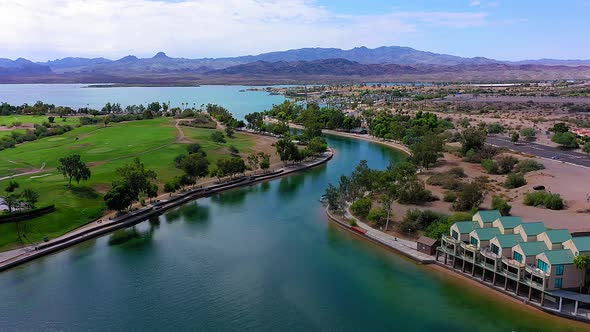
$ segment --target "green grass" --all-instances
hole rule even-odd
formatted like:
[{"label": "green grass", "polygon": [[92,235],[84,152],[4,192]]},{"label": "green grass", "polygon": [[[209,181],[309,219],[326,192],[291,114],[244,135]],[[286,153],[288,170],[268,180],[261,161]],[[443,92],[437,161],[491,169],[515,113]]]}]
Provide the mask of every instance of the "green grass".
[{"label": "green grass", "polygon": [[[49,122],[48,116],[20,115],[11,115],[9,116],[0,116],[0,126],[9,126],[15,122],[20,122],[24,125],[25,124],[41,124],[44,122]],[[59,116],[54,116],[54,123],[57,124],[63,125],[65,124],[76,125],[80,123],[78,117],[69,117],[59,118]],[[62,120],[65,119],[65,121]]]},{"label": "green grass", "polygon": [[[103,193],[109,189],[114,178],[116,169],[129,162],[136,156],[150,169],[156,171],[160,186],[182,172],[174,167],[174,158],[181,153],[186,153],[186,144],[176,143],[177,130],[170,119],[161,118],[157,119],[110,124],[106,129],[102,125],[81,127],[58,137],[50,137],[22,144],[13,149],[4,150],[0,155],[0,177],[21,172],[26,169],[37,168],[46,163],[44,171],[36,174],[17,177],[21,189],[30,188],[40,192],[39,206],[54,204],[57,210],[47,215],[19,223],[19,227],[24,231],[29,242],[40,242],[45,237],[54,238],[100,217],[104,212]],[[219,159],[230,156],[227,146],[234,145],[243,153],[251,153],[255,142],[251,136],[236,133],[235,138],[226,138],[227,143],[222,144],[210,142],[211,129],[191,128],[183,127],[186,137],[202,145],[212,165]],[[90,180],[76,185],[71,189],[66,187],[66,180],[56,170],[60,158],[72,154],[80,154],[84,162],[88,163],[91,168],[92,176]],[[0,250],[5,250],[20,245],[15,224],[0,225]],[[8,180],[0,181],[0,191],[4,188]],[[46,174],[52,175],[34,178]]]}]

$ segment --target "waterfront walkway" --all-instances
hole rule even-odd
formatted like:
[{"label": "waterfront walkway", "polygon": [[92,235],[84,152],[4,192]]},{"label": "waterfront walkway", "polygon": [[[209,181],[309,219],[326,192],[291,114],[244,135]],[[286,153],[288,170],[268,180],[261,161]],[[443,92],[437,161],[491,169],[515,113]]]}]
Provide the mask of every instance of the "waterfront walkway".
[{"label": "waterfront walkway", "polygon": [[274,179],[289,174],[309,169],[324,164],[333,157],[333,151],[329,149],[316,159],[296,164],[287,165],[271,172],[237,178],[223,183],[193,188],[187,191],[148,205],[137,210],[112,218],[102,218],[47,242],[38,243],[17,249],[0,253],[0,272],[45,255],[61,250],[81,242],[106,234],[118,229],[129,227],[153,217],[157,217],[164,211],[202,197],[206,197],[224,191]]},{"label": "waterfront walkway", "polygon": [[355,231],[349,223],[341,217],[326,209],[327,215],[331,220],[365,238],[397,252],[421,264],[431,264],[435,262],[435,257],[430,255],[425,254],[417,250],[417,242],[398,238],[375,229],[371,227],[352,215],[347,209],[345,213],[344,218],[355,221],[358,227],[364,230],[364,234]]}]

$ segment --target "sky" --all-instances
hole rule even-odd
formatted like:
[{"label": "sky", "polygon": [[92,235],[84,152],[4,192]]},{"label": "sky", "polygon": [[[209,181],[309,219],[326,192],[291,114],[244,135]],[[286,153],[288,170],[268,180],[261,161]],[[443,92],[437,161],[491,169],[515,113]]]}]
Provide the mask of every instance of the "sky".
[{"label": "sky", "polygon": [[69,56],[119,58],[131,54],[141,57],[150,57],[160,50],[166,52],[169,56],[191,58],[237,56],[306,47],[334,47],[348,49],[355,47],[407,46],[422,50],[468,57],[483,56],[500,60],[516,60],[546,58],[569,59],[590,59],[590,19],[590,0],[352,0],[55,0],[0,0],[2,27],[0,31],[0,57],[15,59],[21,57],[37,61],[51,60]]}]

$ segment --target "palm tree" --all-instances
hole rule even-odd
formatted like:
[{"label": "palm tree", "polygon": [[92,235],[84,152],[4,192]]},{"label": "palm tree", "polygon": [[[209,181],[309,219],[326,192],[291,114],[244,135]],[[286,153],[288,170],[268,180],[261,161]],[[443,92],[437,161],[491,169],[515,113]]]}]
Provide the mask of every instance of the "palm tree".
[{"label": "palm tree", "polygon": [[586,271],[590,266],[590,256],[584,255],[579,255],[574,258],[574,259],[573,263],[576,268],[580,270],[582,274],[582,278],[580,286],[580,294],[582,291],[582,289],[585,283],[585,277]]}]

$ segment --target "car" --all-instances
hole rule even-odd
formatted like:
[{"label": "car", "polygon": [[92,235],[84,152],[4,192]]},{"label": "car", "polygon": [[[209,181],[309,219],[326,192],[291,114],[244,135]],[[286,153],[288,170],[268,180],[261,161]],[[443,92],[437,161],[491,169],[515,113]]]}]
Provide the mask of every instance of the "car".
[{"label": "car", "polygon": [[551,159],[556,160],[560,159],[559,156],[552,156]]},{"label": "car", "polygon": [[535,190],[545,190],[545,186],[541,185],[537,185],[532,188]]}]

